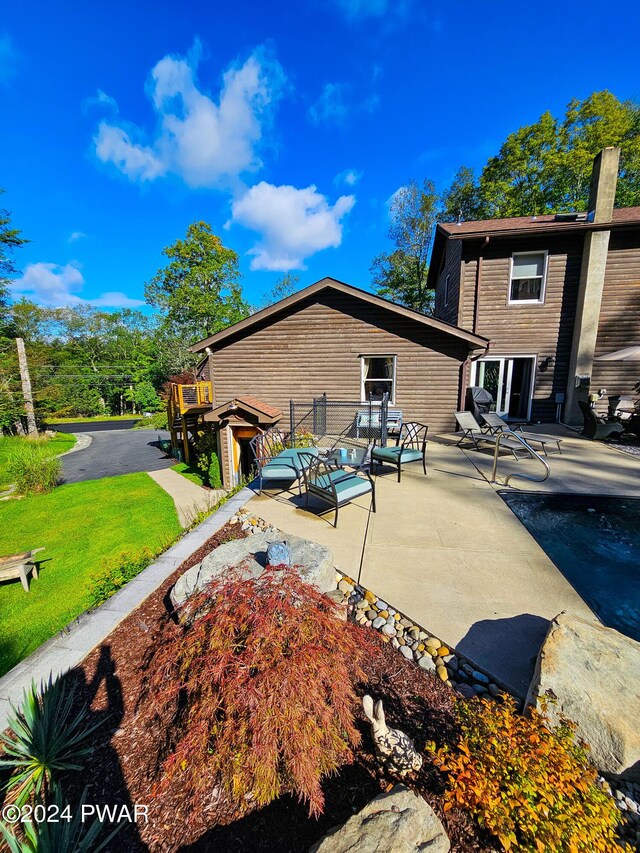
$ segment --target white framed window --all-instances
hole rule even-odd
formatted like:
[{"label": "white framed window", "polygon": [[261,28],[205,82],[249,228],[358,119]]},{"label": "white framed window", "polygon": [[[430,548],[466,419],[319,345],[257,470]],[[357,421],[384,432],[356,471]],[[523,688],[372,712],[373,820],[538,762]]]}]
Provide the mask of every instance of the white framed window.
[{"label": "white framed window", "polygon": [[511,258],[508,304],[543,304],[545,296],[548,254],[545,250],[536,252],[530,252],[514,253]]},{"label": "white framed window", "polygon": [[373,402],[380,402],[385,392],[389,394],[389,404],[395,403],[396,370],[396,355],[360,355],[361,367],[361,402],[368,402],[371,397]]}]

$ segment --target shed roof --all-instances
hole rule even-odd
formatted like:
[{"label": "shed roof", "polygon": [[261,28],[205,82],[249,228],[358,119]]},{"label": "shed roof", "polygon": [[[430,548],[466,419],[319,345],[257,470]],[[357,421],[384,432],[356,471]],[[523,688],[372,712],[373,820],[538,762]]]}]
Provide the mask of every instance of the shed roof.
[{"label": "shed roof", "polygon": [[191,346],[191,352],[200,352],[209,347],[213,349],[229,337],[243,331],[251,332],[251,327],[311,296],[326,290],[333,290],[342,292],[386,310],[466,341],[471,346],[476,348],[488,346],[488,339],[446,322],[413,310],[332,278],[326,277],[292,295],[209,337]]}]

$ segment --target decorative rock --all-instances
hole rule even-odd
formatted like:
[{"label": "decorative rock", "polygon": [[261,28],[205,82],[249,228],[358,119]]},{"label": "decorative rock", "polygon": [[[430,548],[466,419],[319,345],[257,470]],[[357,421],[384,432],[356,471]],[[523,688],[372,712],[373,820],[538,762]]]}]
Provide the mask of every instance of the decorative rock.
[{"label": "decorative rock", "polygon": [[476,696],[475,692],[471,686],[467,684],[462,684],[458,683],[457,687],[457,691],[466,698],[472,698]]},{"label": "decorative rock", "polygon": [[472,687],[474,691],[477,695],[483,695],[487,693],[487,689],[484,685],[480,684],[473,684]]},{"label": "decorative rock", "polygon": [[486,685],[490,684],[490,679],[485,675],[477,670],[473,670],[470,675],[473,680],[478,683]]},{"label": "decorative rock", "polygon": [[[342,592],[346,594],[350,594],[353,588],[351,584],[344,580],[341,580],[338,585],[338,589]],[[274,547],[276,546],[271,546]]]},{"label": "decorative rock", "polygon": [[425,631],[421,630],[419,632],[419,638],[425,642],[428,637],[429,636]]},{"label": "decorative rock", "polygon": [[409,629],[407,633],[415,640],[419,639],[419,629],[415,626],[414,626]]},{"label": "decorative rock", "polygon": [[445,646],[440,646],[437,651],[438,656],[443,657],[448,656],[449,654],[449,649]]},{"label": "decorative rock", "polygon": [[383,623],[381,630],[384,635],[389,636],[395,636],[395,631],[394,627],[386,623],[384,625]]},{"label": "decorative rock", "polygon": [[364,591],[364,596],[365,600],[371,604],[374,604],[376,601],[376,596],[369,590]]},{"label": "decorative rock", "polygon": [[385,621],[382,617],[378,616],[377,617],[373,619],[372,624],[373,628],[378,629],[382,628],[382,626],[387,624],[386,623]]},{"label": "decorative rock", "polygon": [[422,652],[423,651],[425,650],[425,647],[423,643],[419,643],[417,649]]},{"label": "decorative rock", "polygon": [[376,599],[375,602],[379,610],[388,610],[388,606],[387,603],[379,599]]},{"label": "decorative rock", "polygon": [[495,684],[491,682],[488,686],[488,690],[491,695],[495,698],[496,697],[502,692],[500,688]]},{"label": "decorative rock", "polygon": [[400,646],[400,651],[403,656],[408,659],[413,659],[413,654],[411,650],[408,646],[404,645]]},{"label": "decorative rock", "polygon": [[332,590],[327,593],[327,597],[328,597],[336,603],[339,604],[344,604],[344,597],[342,593],[338,590]]},{"label": "decorative rock", "polygon": [[398,621],[400,621],[400,614],[398,614],[397,612],[393,614],[394,619]]},{"label": "decorative rock", "polygon": [[436,667],[431,656],[427,655],[424,655],[418,659],[418,666],[426,671],[435,671]]},{"label": "decorative rock", "polygon": [[555,724],[561,715],[577,723],[577,736],[587,742],[591,748],[589,756],[600,772],[623,776],[629,781],[640,781],[640,727],[637,722],[640,705],[640,643],[599,623],[563,613],[552,621],[540,652],[526,702],[531,705],[548,691],[552,691],[557,700],[547,707],[547,717]]},{"label": "decorative rock", "polygon": [[448,673],[446,667],[440,665],[435,668],[437,669],[436,670],[438,675],[442,681],[447,681],[448,679]]},{"label": "decorative rock", "polygon": [[367,608],[368,608],[368,603],[365,599],[361,599],[357,602],[356,607],[357,609],[361,609],[363,610]]},{"label": "decorative rock", "polygon": [[413,624],[411,620],[407,619],[406,617],[402,617],[401,619],[400,617],[400,623],[404,628],[408,628],[412,627]]},{"label": "decorative rock", "polygon": [[439,649],[442,644],[440,640],[430,635],[426,641],[426,645],[431,647],[435,649]]},{"label": "decorative rock", "polygon": [[399,640],[395,637],[393,637],[391,641],[391,645],[396,649],[400,648],[400,644]]},{"label": "decorative rock", "polygon": [[240,575],[245,578],[259,577],[267,564],[267,548],[275,541],[286,543],[290,551],[292,564],[298,567],[301,577],[325,593],[335,589],[335,573],[332,554],[326,547],[299,537],[279,533],[276,537],[265,533],[259,533],[249,538],[234,540],[220,546],[204,558],[202,562],[187,570],[178,580],[171,591],[171,600],[174,607],[179,607],[194,593],[201,589],[213,580],[226,574],[230,568],[237,567]]},{"label": "decorative rock", "polygon": [[387,606],[388,611],[390,616],[395,616],[396,612],[395,610],[390,607]]},{"label": "decorative rock", "polygon": [[309,853],[346,853],[356,851],[360,853],[378,853],[383,850],[395,853],[413,853],[427,850],[431,853],[449,853],[450,843],[439,819],[425,800],[400,784],[395,786],[390,792],[381,794],[339,828],[335,828],[310,848]]},{"label": "decorative rock", "polygon": [[377,612],[373,610],[367,610],[365,615],[368,620],[375,620],[377,617]]},{"label": "decorative rock", "polygon": [[436,657],[437,655],[437,649],[436,649],[428,644],[426,646],[426,652],[432,657]]}]

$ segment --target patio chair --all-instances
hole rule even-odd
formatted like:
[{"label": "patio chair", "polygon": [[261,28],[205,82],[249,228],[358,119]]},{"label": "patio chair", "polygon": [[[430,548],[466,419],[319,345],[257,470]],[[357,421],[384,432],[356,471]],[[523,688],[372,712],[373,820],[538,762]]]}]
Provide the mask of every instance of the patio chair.
[{"label": "patio chair", "polygon": [[[467,439],[473,442],[476,450],[480,450],[480,442],[496,446],[499,435],[488,431],[483,431],[472,413],[467,411],[454,412],[457,423],[464,433],[455,446],[459,446]],[[511,452],[516,460],[533,456],[536,452],[527,443],[523,444],[518,440],[507,438],[502,438],[500,444],[500,449]],[[506,432],[512,432],[507,426]],[[526,438],[521,439],[526,442]]]},{"label": "patio chair", "polygon": [[29,592],[29,585],[28,576],[31,572],[35,579],[39,578],[36,562],[34,559],[34,555],[46,549],[38,548],[29,551],[8,556],[0,557],[0,581],[20,578],[22,584],[25,591]]},{"label": "patio chair", "polygon": [[471,412],[467,411],[461,411],[453,413],[459,427],[463,433],[456,446],[460,446],[465,440],[471,440],[478,449],[478,441],[487,437],[487,432],[483,430],[481,426]]},{"label": "patio chair", "polygon": [[374,447],[371,452],[371,461],[377,465],[388,463],[397,466],[398,482],[402,481],[401,476],[402,465],[409,462],[422,461],[424,474],[427,475],[426,460],[426,450],[428,426],[417,422],[405,422],[402,426],[396,440],[396,445],[388,447]]},{"label": "patio chair", "polygon": [[337,528],[339,508],[349,503],[356,498],[371,493],[371,511],[376,513],[375,492],[375,485],[368,470],[361,468],[357,471],[346,471],[329,463],[310,453],[306,449],[300,451],[303,475],[305,486],[305,509],[308,510],[309,495],[312,495],[330,504],[335,511],[334,528]]},{"label": "patio chair", "polygon": [[582,435],[588,438],[596,440],[605,440],[614,436],[618,436],[624,431],[624,427],[621,423],[615,422],[607,422],[603,419],[597,416],[592,408],[586,403],[582,401],[577,401],[582,413],[584,422],[583,425]]},{"label": "patio chair", "polygon": [[271,480],[291,483],[298,480],[299,493],[302,493],[303,463],[301,459],[301,454],[304,450],[306,456],[318,456],[318,450],[312,447],[300,448],[287,448],[285,437],[279,430],[268,430],[267,432],[259,434],[250,440],[249,444],[255,460],[259,482],[259,494],[262,494],[263,480]]},{"label": "patio chair", "polygon": [[517,432],[529,444],[537,444],[541,445],[544,455],[548,455],[547,448],[547,444],[555,443],[557,448],[558,453],[562,453],[560,445],[562,440],[556,437],[548,436],[542,436],[536,433],[526,432],[522,429],[523,423],[512,424],[505,421],[496,412],[487,412],[482,415],[483,420],[492,435],[502,432]]}]

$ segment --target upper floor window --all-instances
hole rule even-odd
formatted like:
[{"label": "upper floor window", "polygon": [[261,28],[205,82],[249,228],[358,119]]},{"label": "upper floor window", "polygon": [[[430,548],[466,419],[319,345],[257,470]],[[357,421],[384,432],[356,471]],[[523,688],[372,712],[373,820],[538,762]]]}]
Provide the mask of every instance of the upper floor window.
[{"label": "upper floor window", "polygon": [[547,261],[547,252],[528,252],[524,253],[513,254],[511,261],[511,272],[509,290],[509,303],[544,303]]},{"label": "upper floor window", "polygon": [[375,402],[381,402],[384,393],[388,393],[390,404],[395,401],[396,356],[376,355],[374,356],[361,356],[362,372],[361,398],[363,402],[371,399]]}]

